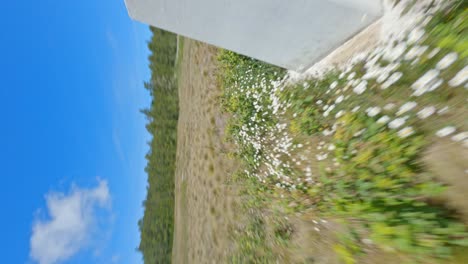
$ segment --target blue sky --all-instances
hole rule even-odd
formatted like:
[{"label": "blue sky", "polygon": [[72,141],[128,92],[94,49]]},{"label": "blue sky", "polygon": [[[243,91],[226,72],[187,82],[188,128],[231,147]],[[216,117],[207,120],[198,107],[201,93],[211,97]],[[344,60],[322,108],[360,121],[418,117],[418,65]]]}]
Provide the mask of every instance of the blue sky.
[{"label": "blue sky", "polygon": [[[145,130],[145,120],[138,110],[149,105],[149,96],[143,87],[143,81],[148,79],[146,40],[151,36],[147,26],[133,21],[128,17],[123,0],[102,0],[58,1],[45,0],[41,1],[2,1],[0,49],[1,84],[0,89],[0,157],[3,183],[0,198],[3,204],[0,224],[2,263],[102,263],[141,263],[141,256],[135,250],[139,241],[137,222],[143,213],[141,205],[146,193],[145,156],[149,136]],[[60,248],[64,241],[70,244],[70,248]]]}]

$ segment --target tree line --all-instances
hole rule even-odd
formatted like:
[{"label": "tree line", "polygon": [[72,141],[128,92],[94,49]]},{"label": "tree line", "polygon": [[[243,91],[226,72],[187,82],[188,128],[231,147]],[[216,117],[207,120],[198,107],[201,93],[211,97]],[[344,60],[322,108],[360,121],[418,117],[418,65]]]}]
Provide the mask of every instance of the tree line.
[{"label": "tree line", "polygon": [[138,249],[143,255],[144,263],[171,263],[174,222],[174,183],[177,137],[178,107],[178,90],[176,76],[177,35],[154,27],[150,27],[153,36],[148,43],[149,55],[149,67],[151,72],[150,80],[144,83],[144,87],[149,91],[152,99],[150,107],[142,110],[147,119],[146,128],[151,135],[150,148],[146,155],[147,163],[145,170],[148,176],[147,183],[147,197],[143,203],[144,209],[144,216],[138,222],[141,238]]}]

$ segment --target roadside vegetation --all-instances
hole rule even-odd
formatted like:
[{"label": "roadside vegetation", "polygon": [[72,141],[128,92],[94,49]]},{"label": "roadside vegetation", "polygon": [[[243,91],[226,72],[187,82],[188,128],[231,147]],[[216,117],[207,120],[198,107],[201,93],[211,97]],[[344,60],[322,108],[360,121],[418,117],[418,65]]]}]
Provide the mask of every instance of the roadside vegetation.
[{"label": "roadside vegetation", "polygon": [[[220,51],[219,60],[221,65],[220,76],[223,88],[222,104],[225,111],[231,115],[227,130],[227,140],[234,142],[237,147],[233,155],[243,161],[243,167],[232,177],[232,181],[241,187],[242,210],[250,221],[231,230],[238,247],[229,261],[233,263],[271,263],[278,260],[294,262],[292,240],[300,231],[290,219],[297,218],[311,223],[319,236],[332,236],[330,248],[343,263],[360,263],[376,252],[393,255],[392,261],[431,263],[444,262],[466,263],[468,242],[466,196],[466,189],[454,188],[458,185],[465,186],[467,181],[468,115],[468,52],[468,5],[466,1],[447,1],[439,6],[434,6],[432,1],[420,18],[410,25],[411,31],[390,36],[388,40],[376,48],[358,56],[346,67],[326,72],[319,76],[293,79],[282,69],[227,51]],[[404,14],[415,16],[410,9],[419,7],[414,3],[404,9]],[[306,256],[303,261],[312,263],[313,259]],[[433,9],[433,17],[425,15]],[[446,159],[447,152],[455,156]],[[335,230],[320,230],[332,226]]]},{"label": "roadside vegetation", "polygon": [[150,149],[146,156],[147,162],[146,171],[148,175],[147,197],[143,203],[144,209],[144,216],[138,223],[141,236],[141,240],[138,249],[143,255],[144,263],[171,263],[174,223],[174,181],[176,156],[178,109],[178,94],[176,74],[177,35],[151,27],[153,35],[147,46],[151,53],[149,57],[149,67],[151,71],[151,79],[145,83],[145,87],[150,93],[152,100],[150,108],[142,110],[148,121],[146,127],[152,138],[149,143]]}]

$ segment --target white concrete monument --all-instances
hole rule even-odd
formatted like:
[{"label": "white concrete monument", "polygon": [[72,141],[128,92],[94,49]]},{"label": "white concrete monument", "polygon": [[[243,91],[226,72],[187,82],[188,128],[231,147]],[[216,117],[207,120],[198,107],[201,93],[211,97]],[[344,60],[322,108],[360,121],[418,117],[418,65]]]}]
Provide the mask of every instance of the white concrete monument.
[{"label": "white concrete monument", "polygon": [[327,55],[346,41],[378,19],[383,13],[381,0],[125,0],[129,14],[134,19],[168,31],[230,50],[273,64],[292,70],[303,71]]}]

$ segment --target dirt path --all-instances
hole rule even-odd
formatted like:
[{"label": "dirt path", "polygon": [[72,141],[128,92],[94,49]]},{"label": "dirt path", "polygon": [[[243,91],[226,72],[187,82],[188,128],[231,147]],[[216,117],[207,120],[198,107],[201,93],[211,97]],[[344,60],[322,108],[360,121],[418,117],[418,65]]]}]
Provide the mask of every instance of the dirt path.
[{"label": "dirt path", "polygon": [[218,98],[220,92],[216,77],[216,48],[185,38],[182,53],[183,58],[180,66],[179,87],[180,109],[178,128],[177,165],[175,178],[176,192],[175,221],[175,229],[173,251],[173,263],[224,263],[230,248],[228,233],[229,222],[234,219],[231,208],[232,204],[232,191],[224,184],[234,167],[233,162],[225,154],[223,141],[224,133],[224,118],[221,113]]}]

